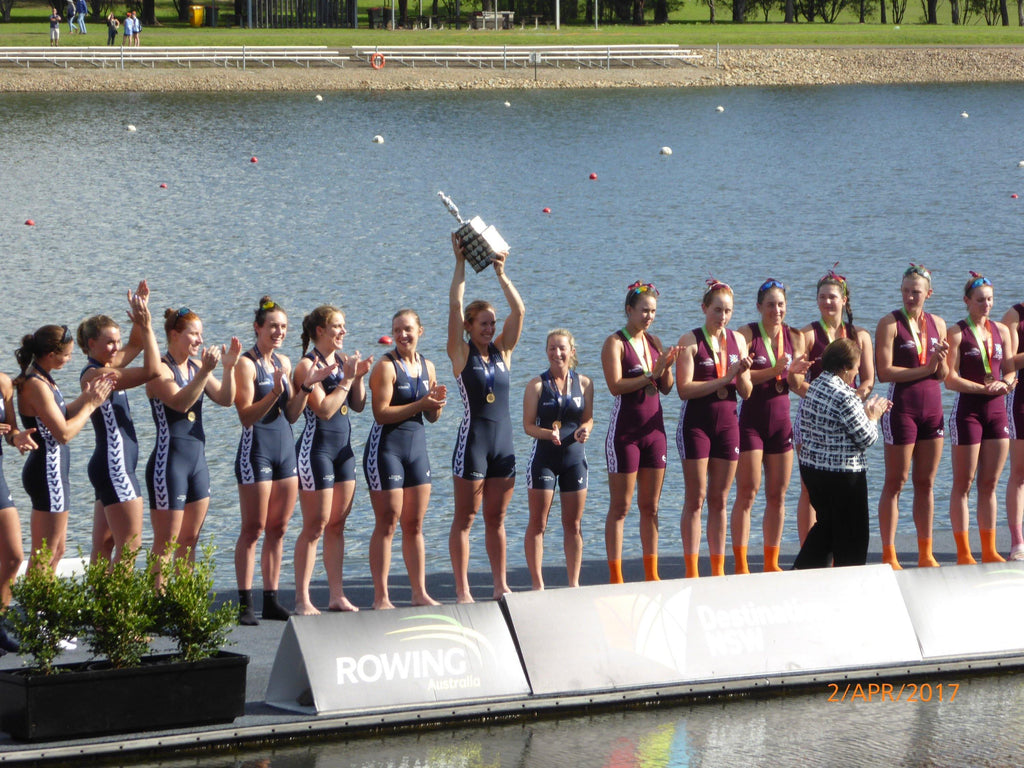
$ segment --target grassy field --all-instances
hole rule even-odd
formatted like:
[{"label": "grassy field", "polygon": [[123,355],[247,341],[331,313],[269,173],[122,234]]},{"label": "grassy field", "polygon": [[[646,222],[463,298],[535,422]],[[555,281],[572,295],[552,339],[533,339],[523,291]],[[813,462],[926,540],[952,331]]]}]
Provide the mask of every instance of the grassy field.
[{"label": "grassy field", "polygon": [[[921,7],[909,2],[904,23],[897,27],[875,23],[858,24],[852,14],[835,24],[813,23],[783,24],[780,17],[769,22],[733,24],[729,21],[708,24],[708,9],[703,3],[690,0],[673,14],[669,24],[642,26],[602,24],[599,30],[585,24],[563,25],[561,31],[543,24],[535,31],[529,19],[525,28],[511,31],[455,30],[372,30],[365,28],[366,8],[383,4],[384,0],[361,1],[361,30],[284,29],[192,28],[178,20],[169,0],[160,0],[157,5],[159,25],[144,28],[142,38],[144,45],[318,45],[339,46],[383,44],[394,45],[449,44],[453,45],[608,44],[675,43],[685,46],[731,45],[746,46],[849,46],[1016,45],[1024,43],[1024,28],[1015,25],[1015,4],[1011,1],[1011,27],[986,26],[980,16],[968,26],[953,26],[948,23],[931,26],[921,23]],[[47,46],[49,5],[38,0],[15,0],[11,23],[0,23],[0,46]],[[88,36],[68,35],[66,22],[61,37],[61,46],[103,45],[107,38],[104,24],[92,22]],[[949,20],[949,3],[939,0],[939,20]],[[462,14],[479,8],[479,0],[465,0]],[[718,11],[719,20],[730,15],[728,8],[720,4]],[[416,13],[419,6],[417,0],[409,0],[410,15]],[[116,6],[123,19],[123,4]]]}]

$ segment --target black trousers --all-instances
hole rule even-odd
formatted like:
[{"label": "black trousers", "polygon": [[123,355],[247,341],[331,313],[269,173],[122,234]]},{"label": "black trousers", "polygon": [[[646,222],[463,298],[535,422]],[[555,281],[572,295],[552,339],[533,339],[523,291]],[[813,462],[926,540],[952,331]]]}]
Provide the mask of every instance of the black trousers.
[{"label": "black trousers", "polygon": [[866,472],[838,472],[816,469],[800,465],[801,477],[808,491],[810,502],[817,514],[817,521],[808,534],[794,563],[794,569],[827,568],[833,561],[835,566],[865,565],[869,538],[869,517]]}]

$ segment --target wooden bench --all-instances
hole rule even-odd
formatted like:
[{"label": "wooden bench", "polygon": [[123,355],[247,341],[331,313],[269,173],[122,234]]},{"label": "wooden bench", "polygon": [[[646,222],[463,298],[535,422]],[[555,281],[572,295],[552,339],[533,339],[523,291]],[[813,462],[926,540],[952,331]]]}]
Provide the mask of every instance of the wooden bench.
[{"label": "wooden bench", "polygon": [[283,64],[309,67],[315,65],[342,67],[351,58],[325,46],[227,46],[133,47],[98,46],[94,47],[34,48],[0,48],[0,66],[9,65],[30,68],[34,63],[67,68],[72,65],[89,65],[99,68],[113,67],[120,68],[131,65],[155,68],[159,63],[191,68],[193,64],[201,66],[232,66],[244,69],[249,65],[272,67]]},{"label": "wooden bench", "polygon": [[494,67],[525,67],[533,64],[531,54],[539,54],[541,65],[558,67],[568,64],[580,66],[610,68],[614,65],[633,66],[648,65],[669,66],[675,63],[691,63],[702,56],[673,44],[651,45],[517,46],[356,46],[352,49],[354,58],[368,62],[377,54],[384,56],[385,62],[411,67],[416,65]]}]

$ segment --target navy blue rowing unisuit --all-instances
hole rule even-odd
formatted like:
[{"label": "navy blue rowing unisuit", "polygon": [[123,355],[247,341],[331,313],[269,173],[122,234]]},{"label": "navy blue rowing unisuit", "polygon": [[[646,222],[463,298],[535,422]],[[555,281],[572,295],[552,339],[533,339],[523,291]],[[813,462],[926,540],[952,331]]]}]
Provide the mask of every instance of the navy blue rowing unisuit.
[{"label": "navy blue rowing unisuit", "polygon": [[[90,416],[96,439],[94,451],[88,465],[88,476],[95,490],[96,496],[104,506],[127,502],[140,497],[141,491],[136,475],[139,447],[131,415],[128,396],[124,390],[114,390],[108,397]],[[90,357],[79,378],[92,369],[103,369],[104,365]]]},{"label": "navy blue rowing unisuit", "polygon": [[588,482],[588,465],[583,444],[576,441],[573,436],[582,421],[584,409],[584,396],[579,376],[570,370],[567,393],[558,392],[548,370],[541,374],[541,395],[538,403],[536,425],[549,430],[557,420],[560,424],[559,434],[561,445],[556,445],[550,440],[535,440],[528,467],[527,481],[529,489],[552,490],[557,486],[562,493],[586,490]]},{"label": "navy blue rowing unisuit", "polygon": [[[355,480],[355,459],[351,444],[351,427],[346,400],[329,420],[320,419],[309,405],[304,409],[305,425],[296,446],[300,489],[306,491],[321,490],[333,487],[334,483]],[[344,382],[344,374],[340,367],[320,382],[326,395],[330,395]],[[315,364],[329,365],[328,360],[315,348],[304,356]]]},{"label": "navy blue rowing unisuit", "polygon": [[510,374],[502,354],[493,343],[488,345],[488,361],[484,359],[473,344],[469,344],[469,352],[466,363],[457,380],[464,407],[464,412],[453,456],[453,476],[471,480],[514,477],[516,468],[509,406]]},{"label": "navy blue rowing unisuit", "polygon": [[[60,513],[68,510],[70,495],[69,470],[70,458],[69,447],[59,442],[42,421],[33,416],[22,414],[24,429],[36,429],[38,447],[29,453],[22,470],[23,487],[30,498],[33,509],[45,512]],[[66,416],[67,411],[63,397],[51,376],[34,363],[26,375],[26,379],[37,378],[46,382],[61,413]]]},{"label": "navy blue rowing unisuit", "polygon": [[[364,449],[364,473],[369,489],[373,491],[390,490],[430,484],[430,466],[427,454],[423,413],[419,412],[405,421],[385,425],[375,422],[372,427]],[[390,405],[397,406],[415,402],[423,397],[429,390],[430,385],[425,358],[419,354],[419,372],[417,376],[410,376],[405,364],[389,352],[384,356],[391,361],[395,369],[395,381]]]},{"label": "navy blue rowing unisuit", "polygon": [[[293,433],[285,414],[285,408],[289,398],[289,384],[285,378],[283,391],[266,415],[255,424],[243,430],[236,456],[235,471],[237,482],[242,485],[288,478],[296,476],[296,459]],[[256,372],[253,402],[257,402],[274,390],[273,370],[282,368],[277,354],[272,354],[273,371],[266,371],[259,351],[255,347],[243,354],[255,364]]]},{"label": "navy blue rowing unisuit", "polygon": [[[210,475],[205,455],[205,435],[202,418],[202,407],[205,393],[201,392],[195,403],[185,412],[174,410],[155,397],[149,399],[157,432],[154,448],[147,464],[146,475],[151,510],[183,510],[186,504],[210,497]],[[183,376],[177,364],[168,352],[163,358],[164,364],[168,366],[179,388],[185,388],[193,379],[201,366],[191,359],[187,361],[187,378]]]}]

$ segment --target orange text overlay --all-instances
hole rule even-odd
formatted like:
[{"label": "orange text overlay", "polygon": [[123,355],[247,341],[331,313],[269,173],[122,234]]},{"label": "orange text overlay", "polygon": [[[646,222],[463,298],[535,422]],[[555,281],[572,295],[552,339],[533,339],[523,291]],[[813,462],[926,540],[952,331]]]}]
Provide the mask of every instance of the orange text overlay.
[{"label": "orange text overlay", "polygon": [[955,683],[920,683],[848,683],[844,684],[830,683],[826,685],[829,692],[828,702],[837,703],[862,701],[870,703],[875,702],[913,703],[944,702],[953,702],[957,696],[959,684]]}]

